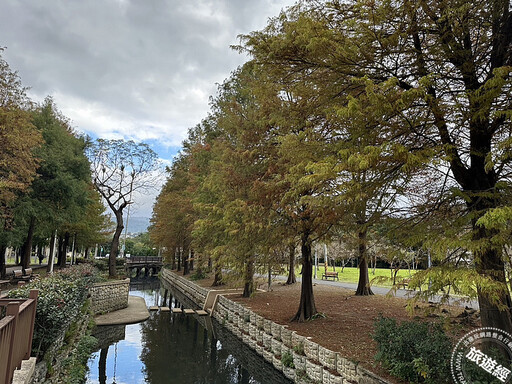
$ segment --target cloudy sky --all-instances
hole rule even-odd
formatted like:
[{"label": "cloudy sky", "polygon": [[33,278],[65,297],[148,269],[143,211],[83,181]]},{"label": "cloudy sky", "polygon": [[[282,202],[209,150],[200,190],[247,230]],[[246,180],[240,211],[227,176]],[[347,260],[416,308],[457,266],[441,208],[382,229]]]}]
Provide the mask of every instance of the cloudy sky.
[{"label": "cloudy sky", "polygon": [[[94,137],[131,139],[148,142],[164,161],[170,161],[177,152],[188,128],[197,124],[208,113],[208,97],[215,93],[216,83],[220,83],[247,58],[230,49],[230,45],[238,43],[237,35],[264,28],[269,18],[278,15],[281,9],[294,4],[293,0],[54,0],[2,0],[0,15],[0,45],[8,48],[2,55],[13,69],[18,71],[24,85],[31,87],[29,94],[34,101],[42,101],[46,95],[52,95],[60,110],[69,118],[76,129]],[[139,198],[132,214],[143,216],[150,216],[154,195]]]}]

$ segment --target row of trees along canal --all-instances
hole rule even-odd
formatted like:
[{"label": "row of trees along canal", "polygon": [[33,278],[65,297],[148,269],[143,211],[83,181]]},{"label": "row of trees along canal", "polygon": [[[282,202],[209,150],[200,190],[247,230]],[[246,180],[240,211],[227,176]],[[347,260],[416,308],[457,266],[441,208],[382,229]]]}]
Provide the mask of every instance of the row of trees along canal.
[{"label": "row of trees along canal", "polygon": [[312,286],[312,246],[316,241],[329,242],[342,235],[356,238],[360,275],[356,295],[372,294],[368,282],[368,243],[376,242],[386,246],[389,252],[405,249],[423,250],[431,255],[434,266],[415,275],[412,286],[431,280],[431,294],[450,284],[452,293],[478,297],[483,325],[512,331],[510,291],[505,278],[511,264],[504,251],[509,244],[512,213],[510,205],[512,20],[509,1],[470,3],[453,1],[433,2],[395,2],[303,1],[270,20],[266,29],[243,36],[237,49],[251,58],[221,85],[211,103],[211,113],[190,132],[154,207],[151,236],[173,256],[177,247],[186,255],[192,247],[197,259],[211,259],[218,279],[224,266],[243,278],[246,296],[252,294],[255,266],[267,264],[278,254],[298,246],[302,256],[302,283],[300,303],[294,319],[302,322],[317,313]]},{"label": "row of trees along canal", "polygon": [[[48,268],[53,264],[54,247],[57,247],[58,265],[65,266],[68,248],[82,249],[87,256],[87,250],[99,243],[103,243],[114,233],[111,245],[110,275],[115,276],[115,259],[123,225],[122,212],[131,202],[133,192],[147,187],[148,174],[157,166],[156,155],[147,145],[117,140],[92,140],[79,134],[72,129],[69,121],[58,110],[50,96],[40,105],[30,101],[17,74],[0,55],[0,278],[5,278],[5,254],[8,247],[21,249],[21,266],[26,269],[30,262],[30,256],[36,246],[40,253],[44,246],[50,245],[50,257]],[[116,220],[115,231],[110,219],[105,213],[102,196],[112,209]]]}]

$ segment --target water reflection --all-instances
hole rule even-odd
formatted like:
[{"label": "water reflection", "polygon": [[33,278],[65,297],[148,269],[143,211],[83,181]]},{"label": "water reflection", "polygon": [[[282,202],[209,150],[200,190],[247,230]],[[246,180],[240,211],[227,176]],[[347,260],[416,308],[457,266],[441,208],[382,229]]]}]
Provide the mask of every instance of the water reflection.
[{"label": "water reflection", "polygon": [[[87,383],[92,384],[153,383],[214,384],[269,384],[288,383],[287,379],[230,333],[209,318],[165,312],[152,313],[149,319],[143,323],[125,326],[107,327],[99,327],[96,332],[100,342],[99,350],[90,358]],[[132,290],[130,294],[144,297],[148,306],[168,304],[181,307],[186,299],[169,290],[147,289],[145,290]],[[187,303],[188,308],[192,303]]]}]

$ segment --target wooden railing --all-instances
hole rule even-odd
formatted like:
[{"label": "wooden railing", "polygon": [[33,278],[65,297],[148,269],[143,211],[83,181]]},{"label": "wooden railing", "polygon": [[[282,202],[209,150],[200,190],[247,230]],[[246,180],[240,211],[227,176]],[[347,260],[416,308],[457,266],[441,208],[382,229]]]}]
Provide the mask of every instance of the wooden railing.
[{"label": "wooden railing", "polygon": [[0,319],[0,384],[10,384],[13,376],[14,370],[20,368],[22,360],[30,358],[37,302],[38,290],[30,290],[29,299],[12,299],[0,298],[0,311],[5,310],[5,317]]}]

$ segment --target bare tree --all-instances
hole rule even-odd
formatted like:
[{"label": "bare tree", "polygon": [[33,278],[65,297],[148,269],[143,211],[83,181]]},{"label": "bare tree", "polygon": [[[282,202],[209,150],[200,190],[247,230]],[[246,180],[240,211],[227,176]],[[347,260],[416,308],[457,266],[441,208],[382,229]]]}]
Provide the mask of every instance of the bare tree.
[{"label": "bare tree", "polygon": [[109,276],[116,277],[116,259],[119,247],[119,240],[124,227],[123,220],[123,211],[128,205],[133,203],[132,196],[135,191],[142,192],[155,186],[154,172],[160,168],[157,155],[147,144],[121,140],[108,140],[98,139],[89,146],[89,155],[91,163],[93,182],[95,187],[110,207],[116,218],[116,227],[112,241],[109,262]]}]

